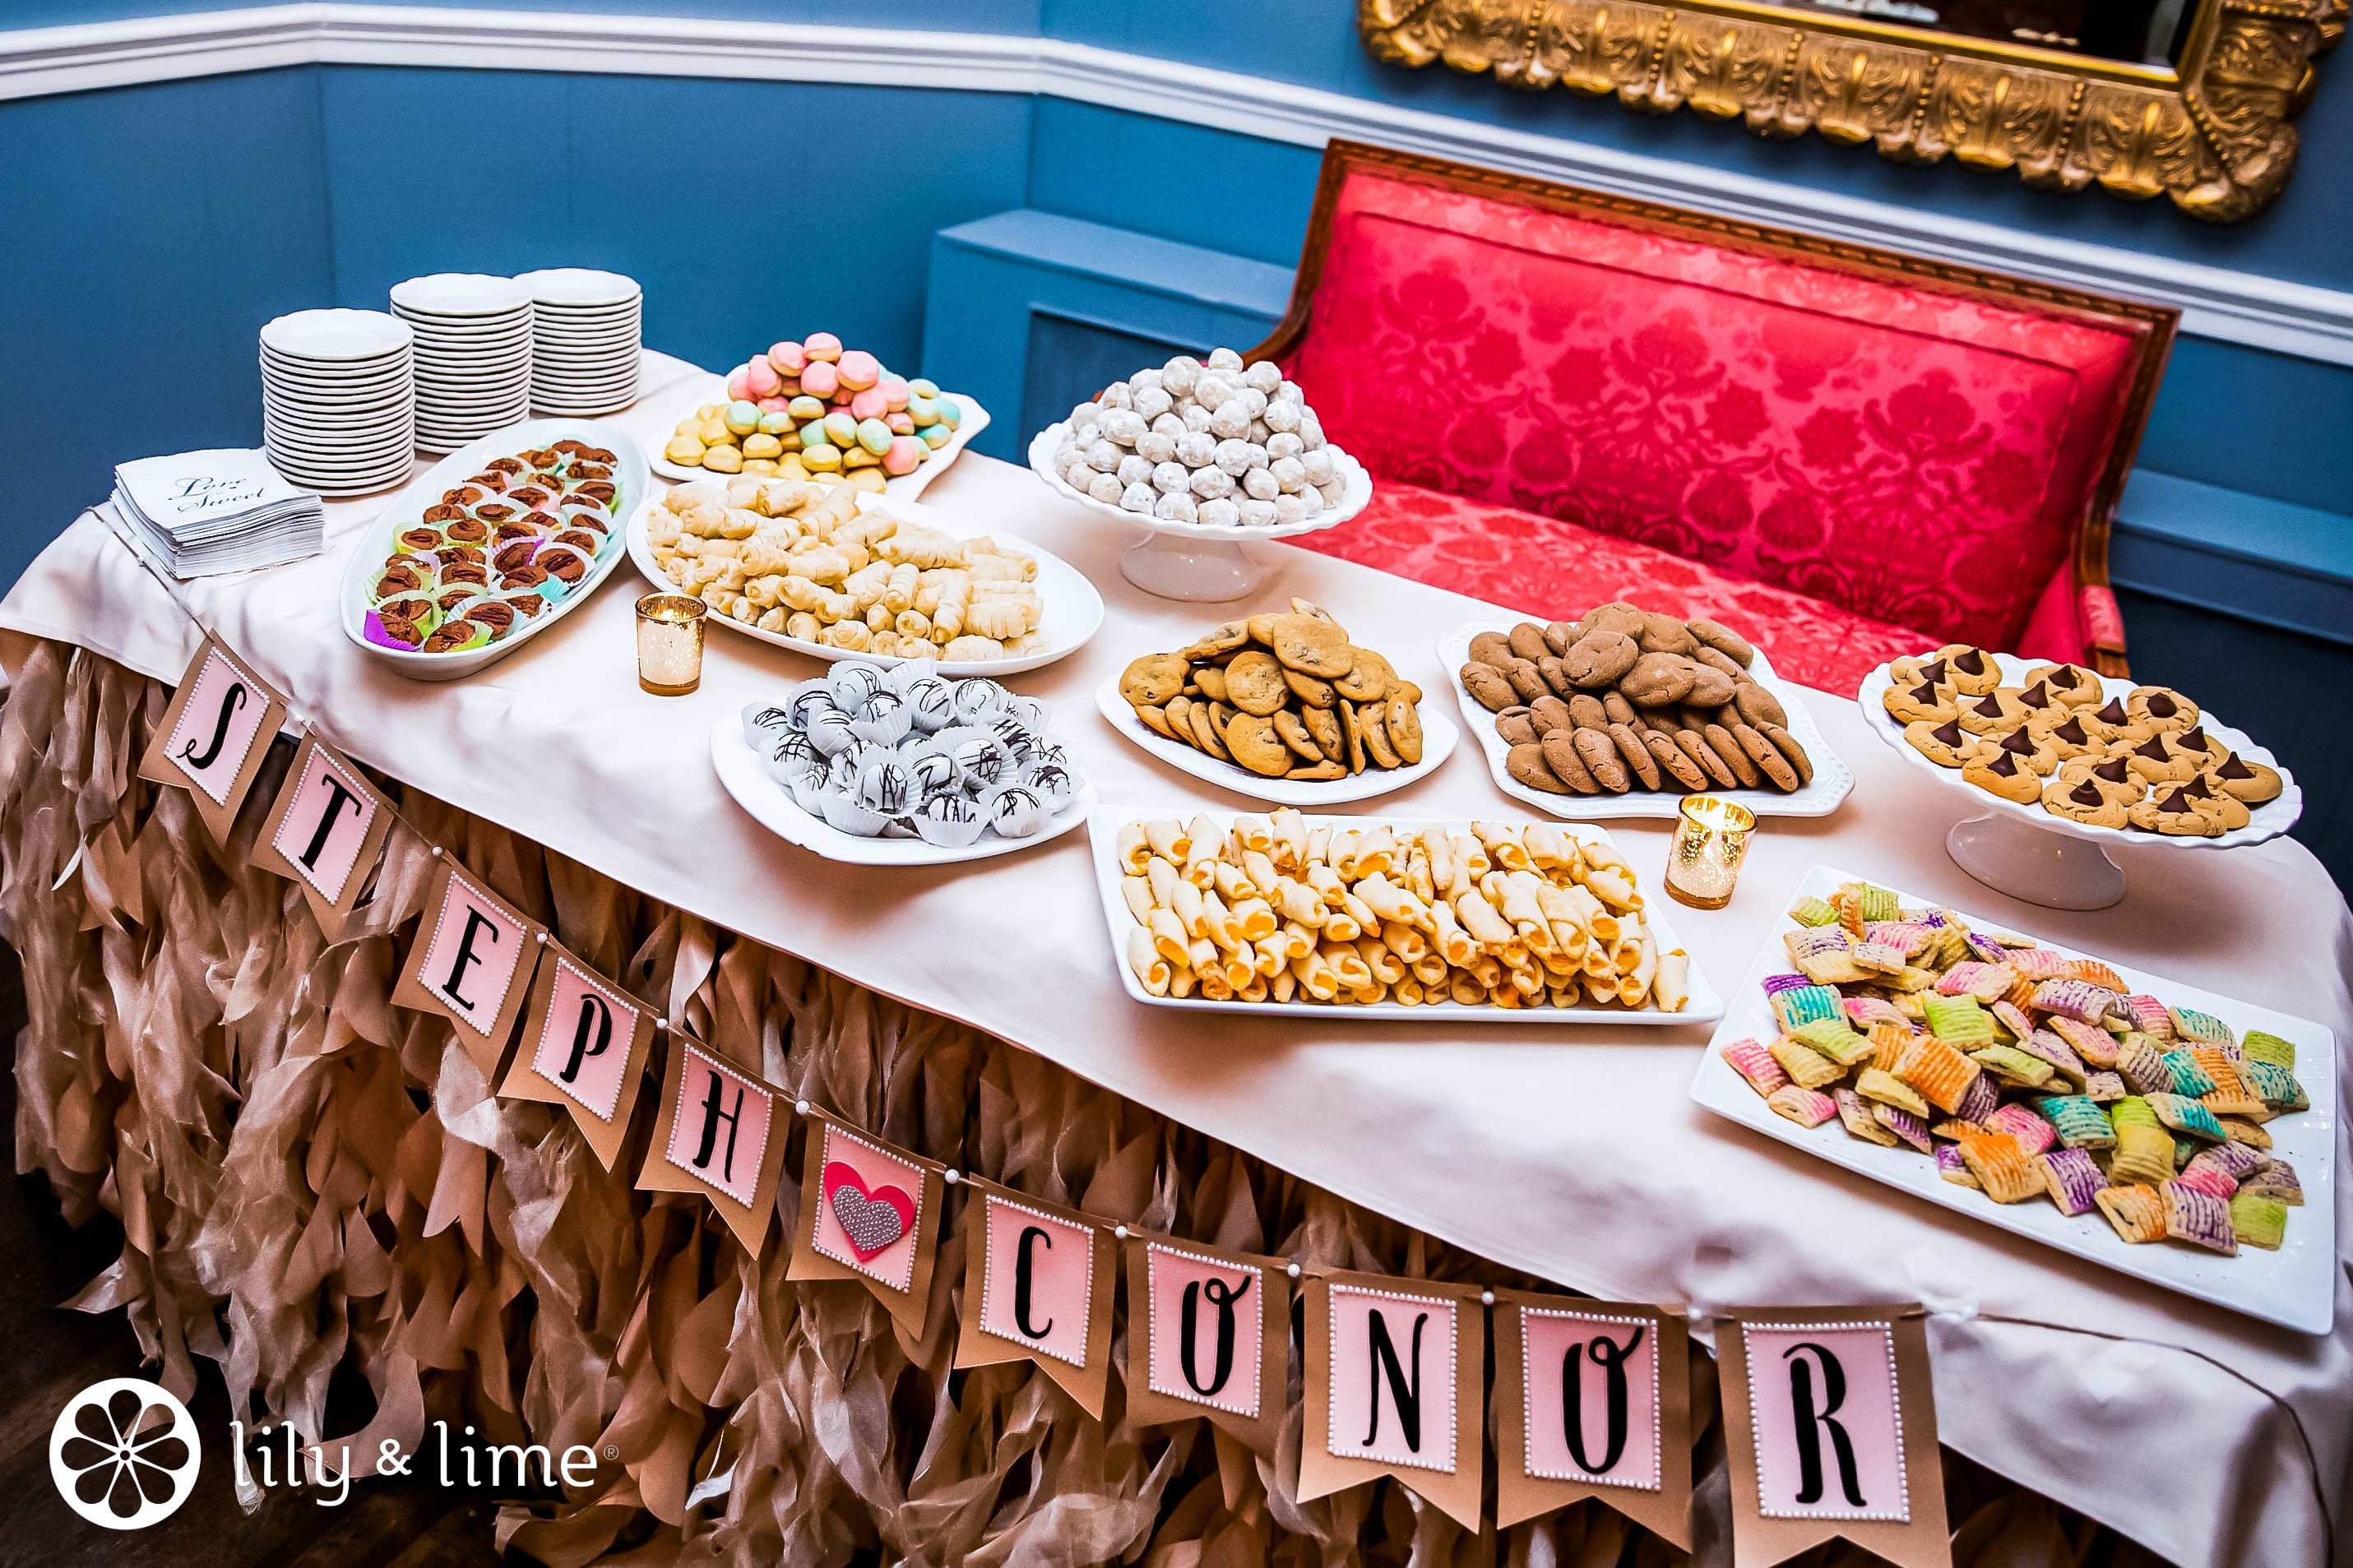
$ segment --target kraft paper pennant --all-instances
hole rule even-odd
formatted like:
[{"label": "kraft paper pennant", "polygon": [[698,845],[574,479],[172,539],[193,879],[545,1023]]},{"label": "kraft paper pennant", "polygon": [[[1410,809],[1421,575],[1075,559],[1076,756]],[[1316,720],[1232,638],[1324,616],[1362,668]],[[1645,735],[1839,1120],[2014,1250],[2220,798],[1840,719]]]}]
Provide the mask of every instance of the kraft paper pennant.
[{"label": "kraft paper pennant", "polygon": [[969,1177],[972,1197],[964,1213],[966,1266],[955,1366],[961,1368],[1029,1359],[1037,1363],[1093,1417],[1102,1417],[1107,1388],[1117,1253],[1113,1232],[1082,1214]]},{"label": "kraft paper pennant", "polygon": [[1951,1560],[1925,1328],[1917,1307],[1883,1307],[1802,1310],[1735,1310],[1718,1318],[1717,1346],[1732,1497],[1735,1568],[1767,1568],[1815,1545],[1841,1537],[1902,1568],[1948,1568]]},{"label": "kraft paper pennant", "polygon": [[530,989],[544,932],[538,925],[495,896],[444,853],[427,894],[425,913],[391,997],[396,1005],[444,1014],[452,1020],[459,1038],[491,1082],[498,1082],[501,1058]]},{"label": "kraft paper pennant", "polygon": [[375,866],[396,816],[392,804],[368,781],[361,769],[314,734],[306,733],[253,848],[252,864],[298,883],[329,942],[339,941]]},{"label": "kraft paper pennant", "polygon": [[912,1342],[924,1337],[944,1187],[940,1165],[869,1138],[826,1112],[811,1110],[802,1186],[803,1200],[786,1279],[855,1280],[879,1299]]},{"label": "kraft paper pennant", "polygon": [[287,714],[285,700],[208,635],[183,676],[138,767],[141,778],[189,789],[203,824],[218,844],[227,844],[238,812]]},{"label": "kraft paper pennant", "polygon": [[780,1092],[674,1029],[670,1031],[661,1108],[649,1151],[635,1184],[641,1190],[699,1192],[714,1205],[745,1249],[756,1258],[765,1243],[784,1155],[786,1130],[783,1118],[790,1104]]},{"label": "kraft paper pennant", "polygon": [[1484,1314],[1479,1287],[1335,1271],[1309,1279],[1305,1291],[1304,1374],[1305,1416],[1297,1497],[1303,1502],[1385,1477],[1393,1477],[1470,1531],[1480,1528],[1483,1463]]},{"label": "kraft paper pennant", "polygon": [[1679,1310],[1497,1289],[1493,1317],[1499,1530],[1594,1497],[1683,1550],[1691,1550],[1691,1428],[1688,1329]]},{"label": "kraft paper pennant", "polygon": [[565,1106],[602,1166],[610,1172],[627,1137],[655,1028],[654,1016],[647,1007],[551,938],[546,943],[524,1016],[522,1045],[497,1091],[502,1097]]},{"label": "kraft paper pennant", "polygon": [[1163,1237],[1132,1235],[1124,1245],[1127,1263],[1126,1409],[1133,1425],[1155,1426],[1203,1417],[1270,1459],[1276,1450],[1286,1399],[1291,1293],[1286,1261]]}]

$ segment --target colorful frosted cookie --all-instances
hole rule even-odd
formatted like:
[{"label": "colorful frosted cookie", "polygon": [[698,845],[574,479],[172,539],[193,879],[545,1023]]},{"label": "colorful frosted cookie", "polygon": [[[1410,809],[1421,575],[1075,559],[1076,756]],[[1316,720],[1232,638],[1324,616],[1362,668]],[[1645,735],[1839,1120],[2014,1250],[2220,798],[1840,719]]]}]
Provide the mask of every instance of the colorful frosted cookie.
[{"label": "colorful frosted cookie", "polygon": [[1955,693],[1948,688],[1926,680],[1911,684],[1891,684],[1882,695],[1883,707],[1899,723],[1925,722],[1934,725],[1953,721],[1957,716]]},{"label": "colorful frosted cookie", "polygon": [[2165,1239],[2167,1229],[2165,1202],[2153,1184],[2109,1186],[2094,1195],[2096,1205],[2124,1242],[2135,1244],[2151,1243]]},{"label": "colorful frosted cookie", "polygon": [[1751,1038],[1723,1047],[1720,1055],[1760,1096],[1768,1097],[1791,1081],[1765,1045]]},{"label": "colorful frosted cookie", "polygon": [[2165,1183],[2161,1188],[2167,1238],[2225,1255],[2234,1255],[2237,1250],[2236,1234],[2227,1200],[2179,1181]]},{"label": "colorful frosted cookie", "polygon": [[2095,1101],[2085,1096],[2052,1096],[2042,1100],[2038,1107],[2055,1131],[2058,1141],[2067,1148],[2079,1150],[2113,1149],[2116,1134],[2107,1115]]},{"label": "colorful frosted cookie", "polygon": [[2106,1179],[2090,1154],[2078,1148],[2055,1149],[2037,1157],[2036,1163],[2043,1177],[2045,1193],[2064,1214],[2075,1216],[2091,1212],[2095,1205],[2096,1194],[2105,1187]]},{"label": "colorful frosted cookie", "polygon": [[2042,1177],[2029,1151],[2010,1132],[1990,1130],[1962,1137],[1958,1142],[1962,1161],[1981,1189],[1996,1203],[2016,1204],[2042,1194]]},{"label": "colorful frosted cookie", "polygon": [[1908,1044],[1894,1069],[1894,1075],[1931,1104],[1948,1114],[1957,1112],[1972,1083],[1979,1078],[1982,1068],[1957,1047],[1932,1036],[1919,1036]]},{"label": "colorful frosted cookie", "polygon": [[2284,1240],[2287,1207],[2277,1200],[2259,1194],[2240,1192],[2230,1199],[2229,1212],[2236,1240],[2242,1246],[2276,1251]]},{"label": "colorful frosted cookie", "polygon": [[1830,1096],[1792,1084],[1776,1091],[1767,1098],[1767,1103],[1776,1112],[1807,1128],[1816,1127],[1839,1113],[1839,1105]]},{"label": "colorful frosted cookie", "polygon": [[2198,724],[2201,713],[2197,704],[2182,694],[2169,688],[2158,686],[2137,687],[2126,700],[2126,710],[2132,721],[2156,731],[2185,731]]},{"label": "colorful frosted cookie", "polygon": [[1999,735],[2018,728],[2026,722],[2031,710],[2020,699],[2019,689],[2000,687],[1981,695],[1960,697],[1956,701],[1957,720],[1966,731],[1981,735]]},{"label": "colorful frosted cookie", "polygon": [[1802,1089],[1820,1089],[1841,1080],[1846,1071],[1841,1066],[1792,1037],[1785,1035],[1778,1038],[1767,1047],[1768,1053],[1796,1086]]},{"label": "colorful frosted cookie", "polygon": [[1901,1140],[1874,1115],[1873,1105],[1852,1088],[1841,1086],[1831,1091],[1840,1119],[1849,1135],[1884,1147],[1894,1147]]},{"label": "colorful frosted cookie", "polygon": [[2046,663],[2031,668],[2022,678],[2021,686],[2030,687],[2039,684],[2044,685],[2052,700],[2071,707],[2097,706],[2105,700],[2102,680],[2094,672],[2076,665]]},{"label": "colorful frosted cookie", "polygon": [[1905,724],[1905,739],[1916,750],[1940,766],[1958,768],[1975,752],[1982,742],[1963,730],[1957,721],[1936,725],[1921,722]]}]

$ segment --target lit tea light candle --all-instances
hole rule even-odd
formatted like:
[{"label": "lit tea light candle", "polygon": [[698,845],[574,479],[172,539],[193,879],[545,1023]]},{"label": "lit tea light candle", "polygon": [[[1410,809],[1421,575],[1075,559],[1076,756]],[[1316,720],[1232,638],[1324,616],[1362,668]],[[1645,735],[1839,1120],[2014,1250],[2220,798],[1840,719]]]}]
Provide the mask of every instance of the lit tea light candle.
[{"label": "lit tea light candle", "polygon": [[702,668],[707,605],[702,599],[681,595],[647,595],[636,603],[638,679],[643,690],[658,696],[683,696],[698,689]]},{"label": "lit tea light candle", "polygon": [[1744,806],[1710,795],[1693,795],[1683,798],[1665,875],[1667,892],[1680,902],[1700,909],[1720,909],[1729,903],[1756,821],[1755,814]]}]

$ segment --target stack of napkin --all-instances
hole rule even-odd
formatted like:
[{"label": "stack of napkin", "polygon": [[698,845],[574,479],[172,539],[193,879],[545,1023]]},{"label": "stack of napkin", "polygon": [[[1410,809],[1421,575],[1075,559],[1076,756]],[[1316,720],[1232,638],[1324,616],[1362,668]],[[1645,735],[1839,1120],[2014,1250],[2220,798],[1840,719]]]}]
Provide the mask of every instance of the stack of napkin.
[{"label": "stack of napkin", "polygon": [[290,486],[260,450],[213,449],[136,460],[117,466],[112,502],[131,542],[154,564],[181,579],[272,566],[320,553],[323,547],[323,512],[320,498]]}]

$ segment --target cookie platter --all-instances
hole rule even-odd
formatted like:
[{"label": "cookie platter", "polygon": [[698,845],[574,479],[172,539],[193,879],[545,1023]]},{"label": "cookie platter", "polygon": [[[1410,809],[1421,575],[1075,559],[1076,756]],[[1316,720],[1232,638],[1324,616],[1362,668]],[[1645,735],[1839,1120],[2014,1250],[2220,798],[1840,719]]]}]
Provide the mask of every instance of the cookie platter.
[{"label": "cookie platter", "polygon": [[[1802,929],[1802,922],[1785,914],[1733,994],[1690,1089],[1696,1104],[1776,1141],[1977,1221],[2173,1291],[2302,1332],[2325,1333],[2333,1321],[2336,1240],[2335,1163],[2340,1124],[2335,1036],[2320,1024],[2107,962],[2125,990],[2211,1016],[2241,1039],[2258,1030],[2294,1044],[2295,1080],[2308,1098],[2308,1109],[2263,1122],[2272,1155],[2291,1166],[2303,1186],[2303,1205],[2290,1209],[2284,1233],[2275,1251],[2242,1245],[2234,1257],[2165,1241],[2127,1246],[2097,1209],[2070,1215],[2043,1195],[2003,1205],[1940,1173],[1940,1163],[1902,1142],[1888,1147],[1848,1133],[1837,1115],[1809,1128],[1777,1110],[1725,1058],[1725,1049],[1742,1041],[1771,1042],[1783,1032],[1766,985],[1792,967],[1783,938]],[[1831,900],[1843,886],[1866,879],[1818,865],[1788,894],[1785,910],[1809,900]],[[2063,958],[2099,963],[2095,956],[2041,938],[2018,937]],[[1970,929],[2012,937],[2011,928],[1954,910]],[[1898,891],[1893,896],[1903,906],[1936,907],[1936,900]]]},{"label": "cookie platter", "polygon": [[[1087,816],[1095,874],[1115,965],[1128,995],[1141,1005],[1196,1012],[1383,1022],[1680,1026],[1722,1017],[1725,1004],[1677,937],[1660,897],[1646,897],[1606,829],[1581,824],[1513,825],[1440,818],[1304,816],[1282,807],[1264,816],[1102,805]],[[1567,885],[1557,852],[1592,857],[1587,869],[1620,879],[1624,893],[1606,906],[1577,887],[1587,914],[1552,921],[1551,931],[1581,940],[1566,926],[1579,923],[1624,948],[1613,960],[1588,953],[1637,998],[1635,1005],[1535,1001],[1520,1006],[1454,999],[1446,978],[1430,982],[1431,1000],[1398,1000],[1403,984],[1419,983],[1398,963],[1393,984],[1368,968],[1410,951],[1411,935],[1399,930],[1446,901],[1413,898],[1417,841],[1434,831],[1473,855],[1527,840],[1535,858],[1512,868],[1514,874]],[[1397,849],[1398,863],[1386,872],[1337,863],[1331,874],[1386,910],[1382,928],[1339,943],[1327,934],[1316,950],[1351,966],[1361,957],[1378,1000],[1314,999],[1304,953],[1288,966],[1283,999],[1196,987],[1182,995],[1168,983],[1166,952],[1185,942],[1189,958],[1210,968],[1237,963],[1248,941],[1224,932],[1195,938],[1167,919],[1241,922],[1257,916],[1270,942],[1297,932],[1296,915],[1338,921],[1346,902],[1325,894],[1326,910],[1300,910],[1291,873],[1307,874],[1299,858],[1314,861],[1322,887],[1337,886],[1322,873],[1351,844],[1375,835]],[[1447,916],[1416,925],[1431,949],[1411,961],[1461,985],[1465,997],[1493,994],[1470,975],[1511,973],[1495,954],[1511,956],[1522,976],[1534,973],[1528,941],[1545,942],[1543,911],[1482,902],[1466,919],[1494,926],[1483,935]],[[1269,924],[1270,903],[1281,907],[1280,925]],[[1255,889],[1251,878],[1275,880],[1273,889]],[[1285,843],[1305,855],[1286,858]]]},{"label": "cookie platter", "polygon": [[1394,768],[1372,768],[1331,780],[1302,780],[1265,776],[1159,734],[1143,724],[1113,678],[1096,689],[1095,702],[1103,718],[1124,738],[1158,759],[1212,785],[1271,804],[1311,808],[1376,797],[1408,787],[1434,772],[1450,758],[1460,740],[1459,729],[1436,710],[1424,712],[1422,754],[1416,763]]},{"label": "cookie platter", "polygon": [[[2105,850],[2116,844],[2218,850],[2260,844],[2286,834],[2301,816],[2303,795],[2292,773],[2243,732],[2201,713],[2205,733],[2226,747],[2280,773],[2281,792],[2275,798],[2250,809],[2246,824],[2213,837],[2178,837],[2073,819],[2046,811],[2040,801],[2011,801],[1966,781],[1958,769],[1939,764],[1909,743],[1905,726],[1888,711],[1885,700],[1892,683],[1891,667],[1883,664],[1865,677],[1856,696],[1869,728],[1906,763],[1981,807],[1980,815],[1955,825],[1947,844],[1953,859],[1979,881],[2028,901],[2062,909],[2101,909],[2123,898],[2126,879]],[[1993,652],[2004,687],[2013,687],[2040,662]],[[2103,697],[2124,700],[2137,688],[2131,679],[2101,677]]]},{"label": "cookie platter", "polygon": [[[1622,794],[1569,795],[1534,788],[1513,775],[1506,764],[1512,746],[1498,731],[1497,715],[1472,696],[1459,673],[1470,660],[1472,640],[1487,633],[1507,634],[1521,622],[1500,618],[1470,622],[1445,637],[1437,646],[1437,660],[1447,671],[1465,723],[1482,749],[1495,786],[1514,798],[1554,816],[1571,819],[1676,818],[1683,794],[1667,780],[1659,790],[1633,789]],[[1813,767],[1813,777],[1794,792],[1758,788],[1722,788],[1711,784],[1704,793],[1742,805],[1759,816],[1816,817],[1831,815],[1853,789],[1852,773],[1826,742],[1797,689],[1774,675],[1768,658],[1759,649],[1746,670],[1749,677],[1772,694],[1788,717],[1788,732],[1804,750]]]},{"label": "cookie platter", "polygon": [[[946,442],[908,474],[885,477],[882,492],[895,500],[912,500],[919,497],[991,421],[987,410],[974,398],[957,392],[942,392],[941,400],[955,404],[962,418]],[[675,461],[659,448],[649,456],[651,471],[667,479],[681,482],[729,478],[726,473]],[[695,418],[705,406],[727,407],[729,400],[704,383],[704,390],[681,401],[665,415],[666,423],[672,427]]]}]

